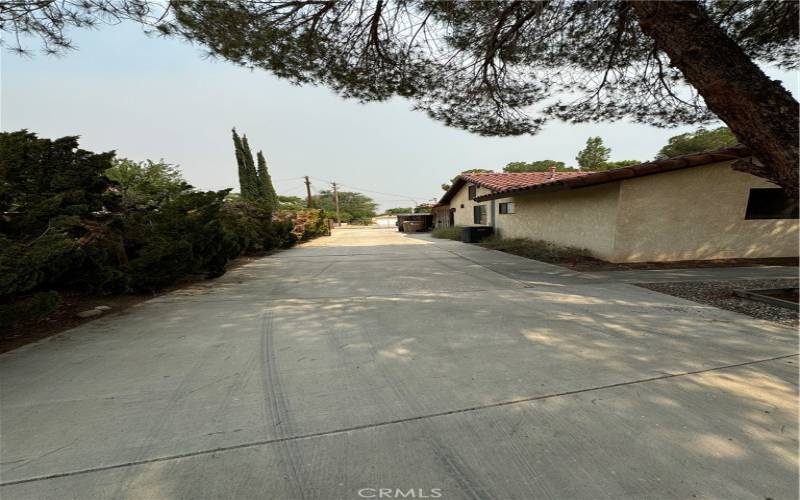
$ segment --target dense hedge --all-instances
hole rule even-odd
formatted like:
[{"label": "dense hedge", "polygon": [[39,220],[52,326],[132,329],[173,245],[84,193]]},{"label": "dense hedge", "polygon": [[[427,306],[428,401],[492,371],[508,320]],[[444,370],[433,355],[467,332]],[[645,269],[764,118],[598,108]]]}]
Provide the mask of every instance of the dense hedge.
[{"label": "dense hedge", "polygon": [[15,321],[48,313],[58,305],[58,291],[67,290],[106,294],[110,293],[154,291],[189,275],[201,273],[208,277],[223,275],[227,261],[240,255],[291,246],[297,240],[323,233],[327,227],[317,211],[273,213],[271,203],[230,199],[229,190],[200,192],[179,179],[157,192],[133,192],[138,184],[110,180],[107,172],[120,173],[113,153],[97,154],[79,149],[77,138],[43,139],[24,131],[0,134],[0,329]]}]

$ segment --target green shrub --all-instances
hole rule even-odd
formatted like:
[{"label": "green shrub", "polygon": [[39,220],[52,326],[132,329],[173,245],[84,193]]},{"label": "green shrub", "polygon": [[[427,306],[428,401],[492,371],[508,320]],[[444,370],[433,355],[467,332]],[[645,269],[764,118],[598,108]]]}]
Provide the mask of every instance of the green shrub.
[{"label": "green shrub", "polygon": [[322,210],[305,210],[295,213],[286,212],[273,219],[273,200],[243,200],[229,195],[230,190],[202,192],[185,183],[176,168],[161,162],[134,163],[127,160],[114,160],[113,153],[96,154],[79,149],[76,137],[48,140],[24,131],[0,134],[0,319],[7,323],[49,313],[57,303],[57,291],[65,289],[107,294],[131,291],[153,291],[172,284],[186,276],[201,273],[211,278],[224,274],[227,261],[238,256],[291,246],[299,239],[306,239],[327,232]]},{"label": "green shrub", "polygon": [[295,226],[293,221],[290,219],[279,219],[272,221],[271,234],[271,248],[288,248],[294,245],[298,241],[298,237],[292,232]]},{"label": "green shrub", "polygon": [[18,321],[30,319],[49,314],[56,309],[60,302],[59,293],[52,291],[38,292],[28,296],[18,297],[12,302],[0,304],[0,332],[14,323]]},{"label": "green shrub", "polygon": [[539,240],[533,240],[525,238],[514,238],[504,239],[495,235],[481,241],[479,244],[484,247],[532,259],[548,262],[560,262],[576,260],[588,258],[589,254],[588,250],[572,247],[558,245],[550,242]]},{"label": "green shrub", "polygon": [[431,236],[435,238],[457,240],[455,241],[460,241],[462,237],[462,226],[452,226],[454,227],[442,228],[437,228],[432,231]]},{"label": "green shrub", "polygon": [[119,206],[119,196],[109,189],[110,183],[102,174],[110,167],[113,153],[96,154],[79,149],[76,137],[65,137],[57,140],[41,139],[31,132],[23,131],[0,133],[0,256],[0,304],[18,304],[21,297],[60,286],[75,286],[77,280],[84,280],[89,276],[84,267],[96,241],[94,231],[103,223],[96,223],[111,209]]},{"label": "green shrub", "polygon": [[188,275],[201,272],[210,277],[222,275],[227,260],[243,253],[236,234],[225,230],[221,215],[224,200],[228,190],[216,192],[190,192],[182,193],[155,210],[138,213],[127,217],[123,224],[129,261],[125,269],[130,275],[131,289],[136,291],[153,290],[166,286]]}]

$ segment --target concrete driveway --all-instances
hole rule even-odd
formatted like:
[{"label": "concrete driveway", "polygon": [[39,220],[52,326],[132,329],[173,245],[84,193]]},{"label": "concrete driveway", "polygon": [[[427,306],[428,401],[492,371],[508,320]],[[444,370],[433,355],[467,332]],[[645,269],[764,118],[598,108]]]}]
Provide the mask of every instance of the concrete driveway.
[{"label": "concrete driveway", "polygon": [[213,281],[166,295],[44,341],[0,356],[2,444],[0,495],[5,499],[277,499],[442,498],[451,499],[796,498],[798,487],[798,339],[794,330],[611,280],[605,280],[469,245],[377,229],[341,229],[332,236],[257,261]]}]

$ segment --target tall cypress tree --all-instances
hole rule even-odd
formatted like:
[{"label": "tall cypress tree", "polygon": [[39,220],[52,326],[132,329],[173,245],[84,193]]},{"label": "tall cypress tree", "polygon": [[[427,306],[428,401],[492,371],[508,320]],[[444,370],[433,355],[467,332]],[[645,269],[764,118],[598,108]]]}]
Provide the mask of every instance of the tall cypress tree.
[{"label": "tall cypress tree", "polygon": [[247,164],[245,159],[242,141],[234,128],[232,131],[236,157],[238,168],[238,175],[240,187],[240,194],[243,199],[248,199],[249,197],[250,190],[248,182],[247,168]]},{"label": "tall cypress tree", "polygon": [[242,146],[242,154],[245,165],[245,169],[247,190],[247,194],[243,194],[244,198],[250,200],[256,200],[261,198],[257,172],[253,156],[246,135],[244,135],[241,140]]},{"label": "tall cypress tree", "polygon": [[258,170],[258,179],[262,198],[269,202],[273,209],[277,206],[277,195],[271,180],[271,177],[268,171],[266,161],[262,151],[257,152]]},{"label": "tall cypress tree", "polygon": [[232,130],[238,168],[241,198],[245,200],[261,200],[268,201],[272,207],[277,206],[277,195],[271,180],[267,167],[266,161],[261,150],[258,153],[258,167],[256,167],[247,137],[244,135],[240,138],[235,129]]}]

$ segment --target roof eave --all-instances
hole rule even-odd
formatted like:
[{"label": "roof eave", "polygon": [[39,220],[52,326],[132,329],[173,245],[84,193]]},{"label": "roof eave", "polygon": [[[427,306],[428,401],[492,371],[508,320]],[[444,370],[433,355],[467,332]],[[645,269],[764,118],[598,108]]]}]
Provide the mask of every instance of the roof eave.
[{"label": "roof eave", "polygon": [[563,184],[561,180],[558,180],[534,186],[515,188],[502,191],[498,191],[473,198],[475,201],[480,202],[505,198],[512,197],[517,194],[535,190],[538,191],[556,191],[570,189],[570,187]]},{"label": "roof eave", "polygon": [[739,145],[712,151],[691,154],[664,160],[657,160],[627,167],[605,171],[601,171],[581,176],[569,177],[537,185],[495,192],[487,195],[476,197],[475,201],[479,202],[509,197],[524,193],[549,191],[570,190],[593,186],[635,178],[727,161],[731,161],[752,155],[745,147]]},{"label": "roof eave", "polygon": [[450,187],[441,198],[437,204],[449,204],[450,201],[466,182],[466,181],[459,176],[453,182]]}]

